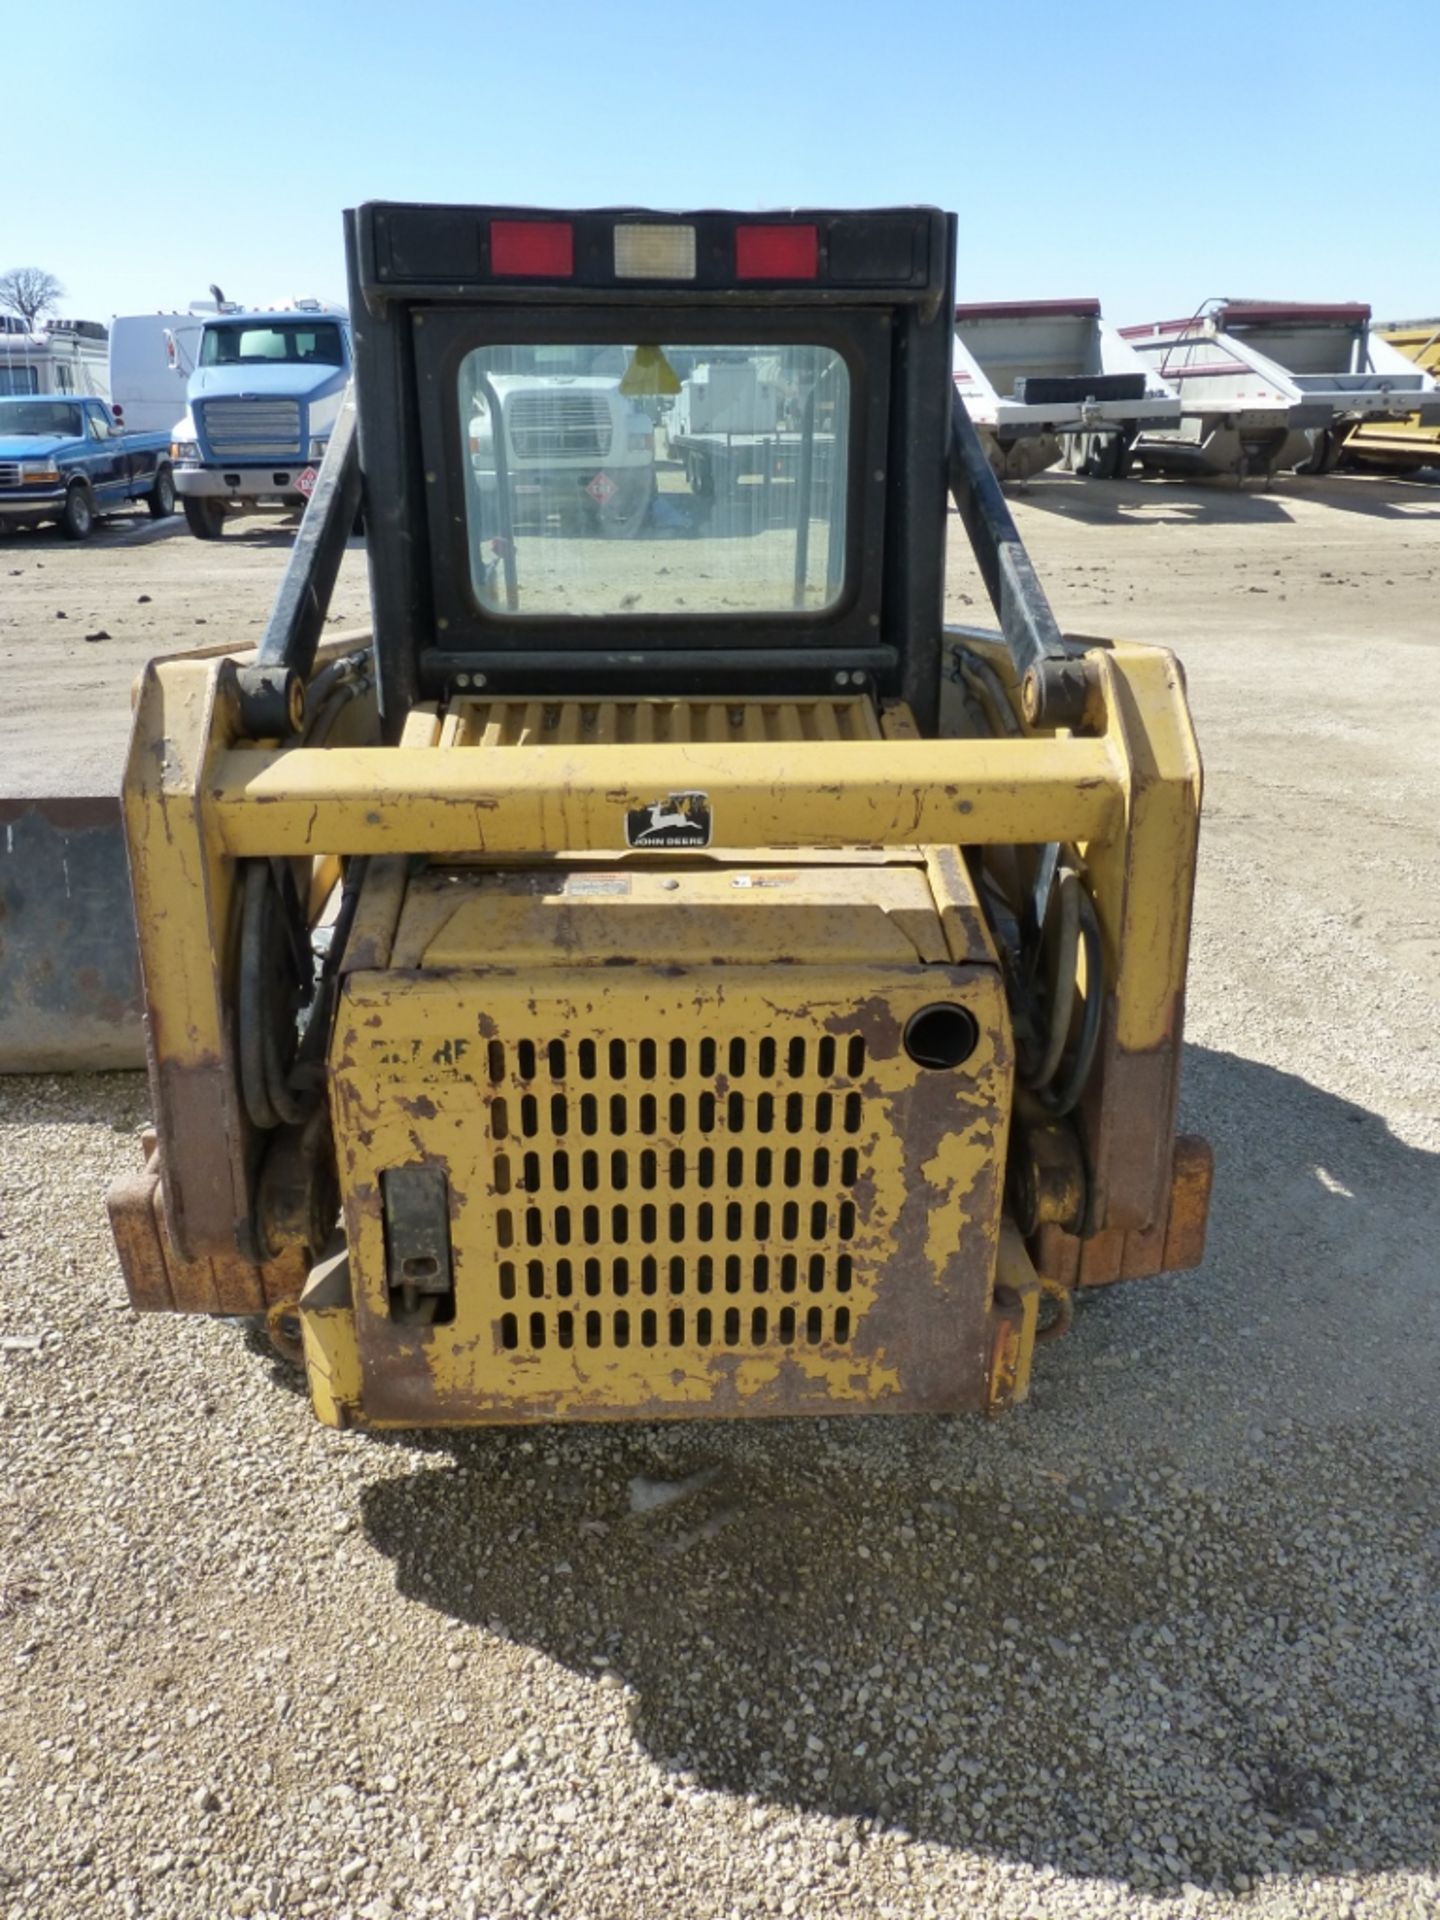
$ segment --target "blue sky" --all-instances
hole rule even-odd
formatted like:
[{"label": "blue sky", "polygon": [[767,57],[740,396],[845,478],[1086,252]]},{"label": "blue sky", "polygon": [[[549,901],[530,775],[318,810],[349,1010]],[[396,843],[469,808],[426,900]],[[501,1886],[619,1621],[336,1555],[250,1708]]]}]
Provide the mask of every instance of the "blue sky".
[{"label": "blue sky", "polygon": [[447,0],[329,0],[329,4],[148,5],[142,0],[69,0],[64,9],[7,9],[0,91],[9,183],[0,206],[0,266],[40,264],[66,283],[65,312],[92,317],[185,305],[217,280],[229,296],[259,301],[343,291],[340,209],[370,197],[555,205],[764,206],[936,202],[959,213],[961,298],[1099,295],[1117,322],[1189,312],[1214,294],[1369,300],[1381,318],[1440,313],[1440,251],[1434,245],[1436,0],[1363,7],[1352,0],[1196,0],[1170,7],[1031,0],[834,1],[551,0],[504,6]]}]

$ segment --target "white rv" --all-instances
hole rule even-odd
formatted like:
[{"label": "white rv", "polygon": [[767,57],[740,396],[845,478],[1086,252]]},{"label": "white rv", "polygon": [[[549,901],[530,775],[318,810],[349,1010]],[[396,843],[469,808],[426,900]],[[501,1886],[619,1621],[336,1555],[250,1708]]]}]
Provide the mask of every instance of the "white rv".
[{"label": "white rv", "polygon": [[0,316],[0,397],[46,394],[109,399],[107,376],[107,330],[102,323],[83,320],[51,320],[31,330],[19,316]]}]

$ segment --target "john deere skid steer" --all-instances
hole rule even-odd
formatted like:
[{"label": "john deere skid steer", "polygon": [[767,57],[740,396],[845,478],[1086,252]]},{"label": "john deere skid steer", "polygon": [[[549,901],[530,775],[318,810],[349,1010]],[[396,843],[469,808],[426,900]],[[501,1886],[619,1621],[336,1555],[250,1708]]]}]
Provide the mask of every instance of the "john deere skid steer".
[{"label": "john deere skid steer", "polygon": [[[154,1138],[145,1172],[111,1193],[112,1222],[135,1306],[267,1319],[302,1356],[319,1417],[367,1426],[1003,1407],[1025,1398],[1036,1339],[1064,1329],[1075,1289],[1196,1263],[1211,1184],[1208,1150],[1173,1133],[1201,776],[1179,668],[1165,652],[1060,635],[951,380],[955,222],[941,212],[565,212],[376,203],[346,219],[357,371],[259,652],[158,660],[141,681],[124,800],[147,999]],[[995,632],[942,624],[947,509],[953,500],[998,614]],[[320,644],[339,560],[363,502],[374,639]]]}]

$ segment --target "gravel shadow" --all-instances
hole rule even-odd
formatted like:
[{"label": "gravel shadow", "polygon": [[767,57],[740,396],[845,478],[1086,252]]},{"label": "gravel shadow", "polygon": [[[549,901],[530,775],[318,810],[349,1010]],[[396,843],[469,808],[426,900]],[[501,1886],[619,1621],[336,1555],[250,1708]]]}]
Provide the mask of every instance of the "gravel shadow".
[{"label": "gravel shadow", "polygon": [[[855,1820],[858,1838],[886,1829],[1146,1890],[1431,1866],[1440,1858],[1440,1762],[1437,1758],[1437,1430],[1432,1391],[1440,1158],[1400,1143],[1376,1116],[1291,1076],[1228,1054],[1190,1048],[1187,1095],[1215,1138],[1221,1164],[1209,1260],[1201,1273],[1087,1298],[1070,1340],[1044,1354],[1031,1407],[1003,1423],[908,1419],[483,1432],[435,1442],[422,1469],[372,1481],[362,1493],[364,1525],[404,1594],[626,1688],[634,1736],[659,1763],[708,1787]],[[690,1481],[670,1504],[656,1505],[656,1484]]]}]

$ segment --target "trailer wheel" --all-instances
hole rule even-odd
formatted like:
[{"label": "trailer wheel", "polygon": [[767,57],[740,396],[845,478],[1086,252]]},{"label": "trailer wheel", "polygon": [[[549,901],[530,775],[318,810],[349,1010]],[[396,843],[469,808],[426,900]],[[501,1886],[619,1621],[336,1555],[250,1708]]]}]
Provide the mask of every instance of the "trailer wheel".
[{"label": "trailer wheel", "polygon": [[157,469],[153,485],[146,497],[146,505],[151,518],[160,519],[171,516],[175,510],[176,496],[172,468],[163,462]]},{"label": "trailer wheel", "polygon": [[59,523],[60,530],[64,537],[76,541],[86,541],[93,532],[95,521],[95,505],[89,486],[82,480],[72,484],[68,490]]},{"label": "trailer wheel", "polygon": [[1297,470],[1308,475],[1325,475],[1333,472],[1340,462],[1348,433],[1348,428],[1341,429],[1327,428],[1314,431],[1311,440],[1311,452],[1308,460]]},{"label": "trailer wheel", "polygon": [[223,531],[225,515],[224,502],[211,498],[186,496],[183,501],[185,519],[192,534],[201,539],[218,539]]},{"label": "trailer wheel", "polygon": [[687,476],[692,491],[697,498],[706,499],[712,498],[716,491],[714,474],[711,462],[707,457],[696,455],[687,459]]},{"label": "trailer wheel", "polygon": [[1113,432],[1093,432],[1078,437],[1076,449],[1075,470],[1087,476],[1109,480],[1128,477],[1131,461],[1131,445],[1124,434]]}]

